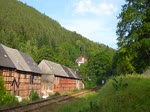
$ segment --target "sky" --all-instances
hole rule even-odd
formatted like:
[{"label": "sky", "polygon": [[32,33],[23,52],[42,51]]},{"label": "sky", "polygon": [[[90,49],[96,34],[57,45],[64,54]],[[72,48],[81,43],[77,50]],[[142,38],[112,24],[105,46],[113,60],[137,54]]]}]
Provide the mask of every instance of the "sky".
[{"label": "sky", "polygon": [[117,49],[117,37],[116,32],[118,20],[117,17],[121,11],[122,7],[125,3],[125,1],[123,0],[19,0],[34,8],[40,12],[44,14],[57,21],[63,27],[71,31],[74,31],[80,34],[84,37],[89,39],[95,42],[101,43],[107,45],[112,48]]}]

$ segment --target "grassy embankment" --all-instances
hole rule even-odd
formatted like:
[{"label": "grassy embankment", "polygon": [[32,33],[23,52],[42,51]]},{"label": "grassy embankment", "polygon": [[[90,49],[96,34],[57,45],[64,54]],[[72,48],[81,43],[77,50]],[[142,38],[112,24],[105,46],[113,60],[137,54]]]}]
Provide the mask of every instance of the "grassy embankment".
[{"label": "grassy embankment", "polygon": [[55,112],[150,112],[150,78],[149,76],[135,75],[128,75],[124,76],[121,76],[110,79],[102,89],[97,93],[93,93],[84,97],[85,98],[80,98],[72,102],[70,102],[66,104],[64,104],[58,107],[53,110]]}]

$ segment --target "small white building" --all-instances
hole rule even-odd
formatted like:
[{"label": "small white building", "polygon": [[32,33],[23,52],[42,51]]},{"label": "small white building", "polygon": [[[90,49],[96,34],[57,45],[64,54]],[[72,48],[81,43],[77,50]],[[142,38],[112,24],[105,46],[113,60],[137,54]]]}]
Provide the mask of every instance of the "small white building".
[{"label": "small white building", "polygon": [[84,63],[88,61],[87,60],[85,57],[81,56],[77,58],[76,61],[78,65],[79,66]]}]

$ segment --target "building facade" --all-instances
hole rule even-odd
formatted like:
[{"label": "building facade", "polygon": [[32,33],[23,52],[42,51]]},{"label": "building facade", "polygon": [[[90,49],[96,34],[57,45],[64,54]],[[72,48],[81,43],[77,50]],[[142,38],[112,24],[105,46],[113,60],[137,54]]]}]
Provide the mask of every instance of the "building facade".
[{"label": "building facade", "polygon": [[13,94],[17,96],[26,97],[28,97],[32,89],[34,89],[40,96],[41,90],[41,72],[37,65],[32,58],[28,55],[15,49],[10,48],[5,46],[1,44],[0,45],[0,76],[2,76],[4,80],[6,89],[12,93]]},{"label": "building facade", "polygon": [[44,96],[47,96],[52,93],[52,94],[56,92],[58,92],[62,93],[68,91],[76,89],[83,89],[84,85],[82,82],[82,80],[80,76],[78,75],[76,71],[72,69],[56,63],[46,60],[42,60],[40,64],[38,65],[43,74],[42,73],[41,84],[41,91]]}]

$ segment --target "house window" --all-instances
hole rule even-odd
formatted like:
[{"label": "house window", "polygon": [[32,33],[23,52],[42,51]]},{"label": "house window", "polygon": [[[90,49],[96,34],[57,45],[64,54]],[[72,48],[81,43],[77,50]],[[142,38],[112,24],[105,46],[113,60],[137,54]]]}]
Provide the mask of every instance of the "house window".
[{"label": "house window", "polygon": [[34,76],[35,75],[30,75],[30,84],[33,84]]}]

